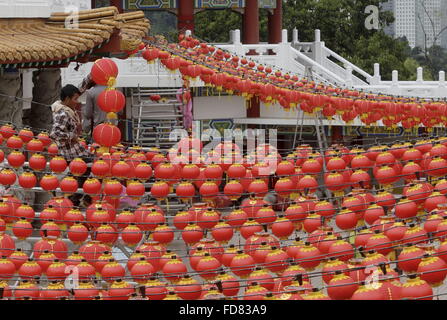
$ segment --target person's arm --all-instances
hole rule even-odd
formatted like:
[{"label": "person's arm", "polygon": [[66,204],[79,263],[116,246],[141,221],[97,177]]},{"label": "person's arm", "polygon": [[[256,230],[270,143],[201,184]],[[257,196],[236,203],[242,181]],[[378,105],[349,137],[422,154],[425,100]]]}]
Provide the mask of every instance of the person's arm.
[{"label": "person's arm", "polygon": [[54,120],[51,135],[50,137],[55,140],[57,140],[64,143],[71,141],[77,136],[75,132],[66,130],[69,122],[69,118],[68,115],[64,112],[60,112],[54,116]]},{"label": "person's arm", "polygon": [[95,103],[94,95],[92,95],[90,90],[86,92],[86,103],[82,111],[83,118],[82,123],[82,128],[84,133],[86,133],[90,132],[91,128],[91,123],[93,116],[93,110]]}]

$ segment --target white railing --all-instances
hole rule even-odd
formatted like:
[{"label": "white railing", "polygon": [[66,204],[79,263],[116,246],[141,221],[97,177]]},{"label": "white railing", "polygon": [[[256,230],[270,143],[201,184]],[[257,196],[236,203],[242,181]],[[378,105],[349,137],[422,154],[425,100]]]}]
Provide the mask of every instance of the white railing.
[{"label": "white railing", "polygon": [[[412,96],[439,98],[444,98],[446,94],[445,74],[442,70],[439,74],[439,81],[423,81],[423,68],[417,68],[417,81],[398,81],[398,71],[393,71],[393,77],[391,81],[381,81],[380,66],[377,62],[374,66],[374,75],[369,74],[325,46],[324,42],[320,38],[320,31],[315,29],[315,42],[300,42],[298,38],[298,31],[294,29],[292,43],[287,40],[287,30],[282,30],[282,41],[278,44],[241,44],[240,30],[233,30],[230,34],[230,43],[214,45],[240,56],[250,54],[249,58],[265,65],[307,78],[311,76],[313,80],[321,83],[334,85],[345,88],[349,88],[367,91],[373,93],[380,93],[404,96]],[[157,63],[149,65],[144,59],[136,57],[125,60],[116,59],[119,69],[118,86],[125,87],[181,87],[181,79],[179,73],[170,73],[162,66]],[[91,64],[84,64],[76,71],[73,62],[69,67],[62,70],[62,83],[80,83],[90,70]],[[193,86],[202,86],[201,81],[197,81]]]}]

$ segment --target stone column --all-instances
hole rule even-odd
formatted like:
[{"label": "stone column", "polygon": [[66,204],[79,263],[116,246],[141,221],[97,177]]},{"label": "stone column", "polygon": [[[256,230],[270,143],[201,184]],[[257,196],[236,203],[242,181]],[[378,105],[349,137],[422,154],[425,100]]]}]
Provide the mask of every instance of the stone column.
[{"label": "stone column", "polygon": [[50,105],[59,99],[61,87],[61,74],[60,69],[39,69],[33,73],[33,101],[29,116],[29,126],[37,129],[36,131],[47,129],[45,130],[51,131],[52,119],[51,108],[47,105]]},{"label": "stone column", "polygon": [[0,121],[6,121],[11,122],[20,127],[22,126],[22,111],[23,105],[22,100],[16,99],[16,97],[21,98],[22,96],[22,84],[21,77],[19,71],[15,69],[16,70],[6,71],[0,73]]}]

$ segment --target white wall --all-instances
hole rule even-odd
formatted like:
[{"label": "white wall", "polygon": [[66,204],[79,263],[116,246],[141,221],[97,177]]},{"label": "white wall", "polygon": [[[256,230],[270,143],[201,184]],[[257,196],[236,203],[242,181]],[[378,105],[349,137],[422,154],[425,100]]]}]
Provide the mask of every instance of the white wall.
[{"label": "white wall", "polygon": [[193,103],[193,114],[194,120],[222,119],[235,118],[245,118],[247,113],[245,102],[244,98],[237,96],[223,96],[219,97],[194,97]]}]

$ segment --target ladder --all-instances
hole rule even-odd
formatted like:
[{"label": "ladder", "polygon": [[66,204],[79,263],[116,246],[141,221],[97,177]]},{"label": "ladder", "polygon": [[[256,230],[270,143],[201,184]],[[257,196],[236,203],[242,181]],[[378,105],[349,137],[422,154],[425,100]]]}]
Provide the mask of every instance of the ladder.
[{"label": "ladder", "polygon": [[[172,130],[177,129],[183,129],[183,116],[181,108],[182,104],[178,101],[176,96],[179,88],[161,89],[150,89],[138,87],[136,88],[131,88],[131,114],[132,134],[131,141],[143,147],[156,147],[163,151],[165,151],[172,147],[177,141],[170,141],[169,137]],[[158,101],[153,101],[150,97],[154,95],[158,95],[162,98]]]}]

